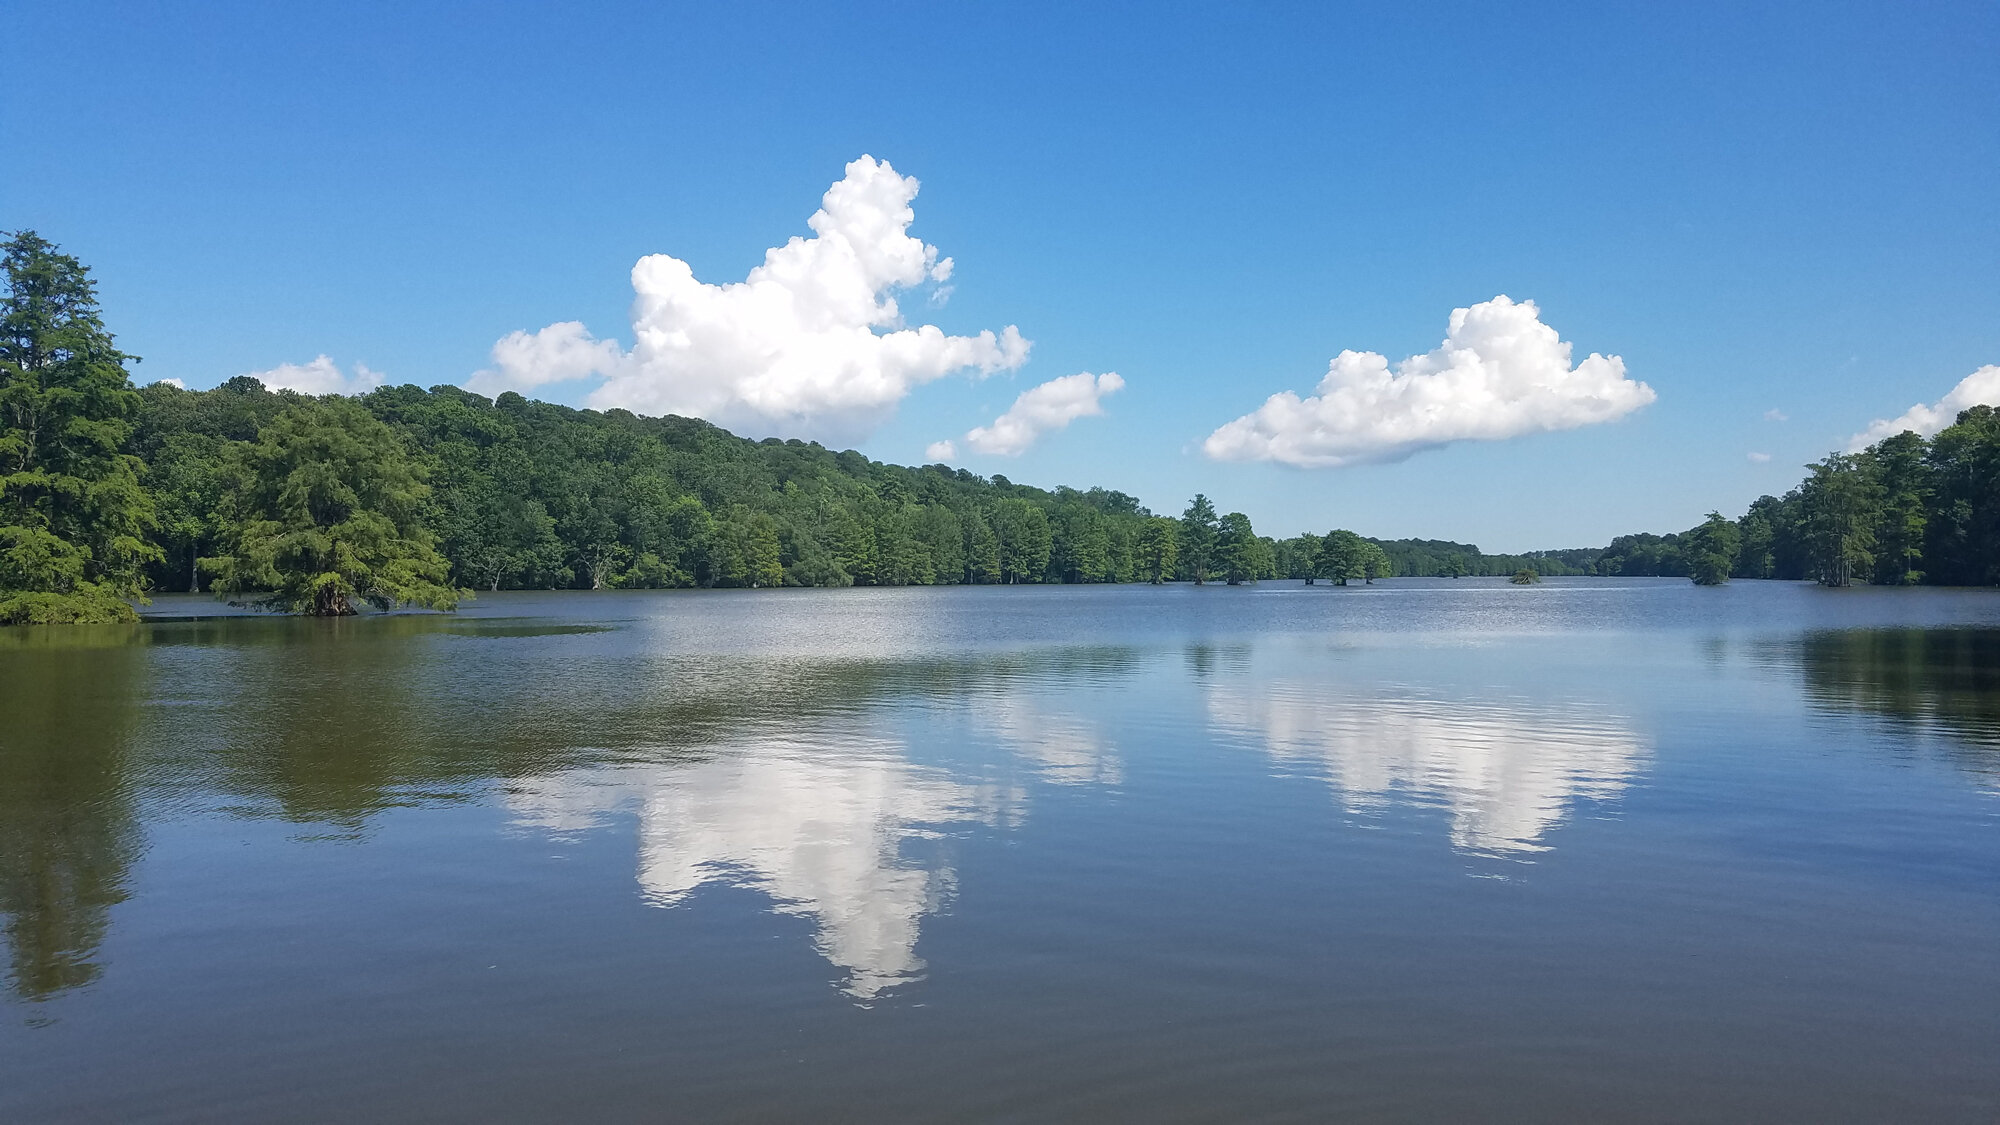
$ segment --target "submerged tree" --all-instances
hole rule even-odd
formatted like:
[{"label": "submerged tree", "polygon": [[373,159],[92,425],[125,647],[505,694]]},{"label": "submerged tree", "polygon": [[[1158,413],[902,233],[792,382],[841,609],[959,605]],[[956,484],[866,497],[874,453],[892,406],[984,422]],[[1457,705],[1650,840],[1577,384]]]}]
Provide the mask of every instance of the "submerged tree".
[{"label": "submerged tree", "polygon": [[231,531],[224,554],[203,560],[203,568],[216,576],[216,589],[254,603],[317,616],[350,615],[362,601],[383,609],[411,605],[450,610],[465,593],[448,584],[449,567],[418,515],[429,488],[394,433],[357,403],[333,399],[300,407],[279,416],[261,431],[258,442],[240,447],[233,466],[235,481],[223,504]]},{"label": "submerged tree", "polygon": [[1178,557],[1178,524],[1168,517],[1154,517],[1147,520],[1140,530],[1136,547],[1139,572],[1150,584],[1161,584],[1174,575]]},{"label": "submerged tree", "polygon": [[1184,512],[1179,525],[1179,555],[1183,569],[1196,585],[1204,584],[1214,568],[1214,553],[1220,525],[1215,508],[1205,495],[1197,494]]},{"label": "submerged tree", "polygon": [[1363,577],[1366,584],[1372,584],[1376,579],[1390,577],[1393,572],[1391,560],[1385,551],[1376,543],[1364,541],[1362,560]]},{"label": "submerged tree", "polygon": [[1215,569],[1221,573],[1228,585],[1240,585],[1246,580],[1254,580],[1258,571],[1257,540],[1250,520],[1244,513],[1230,512],[1220,520],[1213,551]]},{"label": "submerged tree", "polygon": [[1540,576],[1535,570],[1527,568],[1521,568],[1509,579],[1510,583],[1517,585],[1530,585],[1539,583],[1541,580]]},{"label": "submerged tree", "polygon": [[1345,529],[1334,529],[1322,538],[1317,565],[1319,575],[1343,586],[1347,585],[1351,579],[1366,578],[1369,544],[1353,532]]},{"label": "submerged tree", "polygon": [[1684,551],[1690,563],[1690,576],[1693,584],[1712,586],[1726,584],[1735,566],[1741,539],[1737,525],[1721,516],[1719,512],[1711,511],[1703,524],[1683,536]]},{"label": "submerged tree", "polygon": [[140,403],[123,366],[130,357],[118,351],[103,324],[88,269],[29,230],[0,243],[7,290],[0,298],[0,623],[112,622],[137,619],[127,600],[141,596],[141,567],[161,554],[146,538],[153,525],[153,504],[140,483],[138,459],[125,452]]},{"label": "submerged tree", "polygon": [[1822,585],[1840,587],[1849,585],[1854,577],[1871,574],[1874,565],[1875,529],[1881,506],[1881,489],[1868,465],[1857,456],[1834,454],[1808,467],[1811,474],[1801,487],[1807,548],[1813,575]]}]

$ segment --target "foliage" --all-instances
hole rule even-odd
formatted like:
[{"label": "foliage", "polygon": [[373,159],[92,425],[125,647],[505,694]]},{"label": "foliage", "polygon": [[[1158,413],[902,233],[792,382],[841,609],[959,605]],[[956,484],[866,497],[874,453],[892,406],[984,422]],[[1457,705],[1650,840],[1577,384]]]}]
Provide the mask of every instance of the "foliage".
[{"label": "foliage", "polygon": [[[1928,440],[1910,430],[1890,436],[1857,453],[1831,455],[1807,467],[1807,478],[1783,496],[1760,496],[1733,525],[1737,544],[1727,575],[1738,578],[1808,579],[1836,587],[1860,581],[1889,584],[2000,585],[2000,414],[1983,404],[1963,411],[1953,424]],[[1714,576],[1708,555],[1722,533],[1714,513],[1702,526],[1681,534],[1619,536],[1597,558],[1600,573]]]},{"label": "foliage", "polygon": [[1344,587],[1352,579],[1366,577],[1367,545],[1355,532],[1336,528],[1321,539],[1316,568],[1317,576],[1327,578]]},{"label": "foliage", "polygon": [[0,243],[7,290],[0,300],[0,623],[58,623],[131,620],[136,616],[128,601],[142,595],[142,565],[161,556],[148,537],[154,525],[154,505],[140,481],[140,460],[127,451],[139,402],[123,367],[129,356],[118,351],[103,323],[88,269],[29,230]]},{"label": "foliage", "polygon": [[1180,522],[1179,535],[1181,574],[1198,585],[1204,584],[1215,568],[1214,554],[1221,527],[1214,506],[1204,494],[1197,494],[1184,512]]},{"label": "foliage", "polygon": [[1866,463],[1858,456],[1834,454],[1808,467],[1810,475],[1801,487],[1801,501],[1812,576],[1824,586],[1847,586],[1857,575],[1864,576],[1872,572],[1876,542],[1875,525],[1881,502],[1881,489]]},{"label": "foliage", "polygon": [[1377,543],[1367,542],[1363,554],[1363,576],[1366,583],[1371,584],[1379,578],[1386,578],[1394,573],[1391,561],[1385,551]]},{"label": "foliage", "polygon": [[1542,579],[1534,569],[1524,568],[1515,573],[1510,579],[1511,583],[1517,585],[1530,585],[1539,583]]},{"label": "foliage", "polygon": [[1135,546],[1138,576],[1153,584],[1161,584],[1175,575],[1178,559],[1178,523],[1167,517],[1153,517],[1144,521],[1140,528]]},{"label": "foliage", "polygon": [[1238,585],[1247,580],[1254,581],[1262,571],[1259,541],[1247,516],[1239,512],[1231,512],[1221,518],[1217,526],[1213,552],[1215,567],[1229,585]]},{"label": "foliage", "polygon": [[1685,537],[1692,581],[1698,585],[1720,585],[1727,582],[1736,563],[1740,547],[1741,537],[1737,525],[1723,517],[1719,512],[1711,511],[1703,524],[1687,533]]},{"label": "foliage", "polygon": [[1385,553],[1393,574],[1412,577],[1457,577],[1466,575],[1507,576],[1522,568],[1532,568],[1545,575],[1580,575],[1597,573],[1594,563],[1599,551],[1591,548],[1541,552],[1525,555],[1487,554],[1474,544],[1437,540],[1404,539],[1400,540],[1368,539]]},{"label": "foliage", "polygon": [[1924,460],[1926,510],[1924,575],[1927,581],[1968,585],[2000,585],[2000,412],[1981,404],[1960,413],[1955,423],[1932,438]]},{"label": "foliage", "polygon": [[449,566],[418,517],[429,491],[420,472],[389,428],[356,403],[336,399],[288,410],[263,427],[257,442],[237,447],[231,466],[233,481],[222,503],[228,529],[225,554],[203,560],[202,566],[216,575],[218,589],[264,604],[321,617],[354,614],[357,600],[385,609],[407,605],[453,609],[462,593],[448,584]]},{"label": "foliage", "polygon": [[270,390],[246,376],[201,393],[159,383],[134,392],[100,318],[86,269],[26,231],[4,244],[9,285],[0,329],[0,622],[131,619],[130,601],[149,589],[198,589],[206,572],[235,596],[331,614],[368,604],[450,606],[464,589],[802,586],[1291,579],[1371,582],[1387,575],[1677,575],[1708,583],[1733,578],[2000,584],[2000,415],[1975,406],[1932,439],[1900,433],[1860,453],[1829,456],[1784,497],[1761,497],[1735,522],[1715,514],[1686,533],[1622,535],[1606,546],[1490,556],[1469,542],[1367,539],[1345,529],[1274,540],[1197,494],[1178,519],[1155,515],[1122,491],[1036,488],[941,465],[902,467],[796,440],[747,441],[697,419],[578,410],[504,394],[493,400],[452,387],[384,387],[353,401]]}]

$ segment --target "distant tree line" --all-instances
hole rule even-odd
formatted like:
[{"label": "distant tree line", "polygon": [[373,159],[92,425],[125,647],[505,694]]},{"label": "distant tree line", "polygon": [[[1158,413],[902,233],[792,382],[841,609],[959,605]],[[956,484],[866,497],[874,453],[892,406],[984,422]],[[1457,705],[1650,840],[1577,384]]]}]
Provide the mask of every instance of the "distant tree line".
[{"label": "distant tree line", "polygon": [[[1232,584],[1278,577],[1277,547],[1240,512],[1220,513],[1201,495],[1177,518],[1156,515],[1121,491],[1035,488],[938,464],[904,468],[799,440],[743,440],[701,420],[572,409],[504,393],[494,400],[451,387],[386,387],[356,398],[302,396],[242,376],[203,392],[158,382],[135,391],[101,316],[87,268],[29,231],[1,243],[8,289],[0,303],[0,623],[129,620],[144,591],[213,589],[238,600],[307,613],[340,616],[365,605],[451,607],[470,590],[1194,581]],[[1365,559],[1360,575],[1388,574],[1380,560]]]},{"label": "distant tree line", "polygon": [[[425,532],[438,560],[426,580],[475,590],[1222,581],[1232,583],[1272,577],[1271,546],[1241,513],[1219,514],[1199,496],[1180,520],[1156,516],[1127,494],[1098,488],[1045,490],[945,466],[902,467],[796,440],[747,441],[698,419],[572,409],[505,393],[493,400],[451,387],[385,387],[358,398],[315,400],[240,377],[206,392],[156,384],[141,388],[133,445],[158,505],[160,557],[146,567],[152,589],[188,591],[212,577],[231,590],[273,589],[277,573],[241,562],[245,521],[273,523],[268,499],[245,482],[274,480],[271,467],[290,463],[289,446],[311,441],[322,460],[345,442],[369,448],[372,462],[406,475],[366,507],[407,509],[407,526]],[[380,532],[418,555],[416,535],[395,525]]]},{"label": "distant tree line", "polygon": [[1954,423],[1927,440],[1910,430],[1885,438],[1855,454],[1833,454],[1809,466],[1805,480],[1782,496],[1761,496],[1735,521],[1713,512],[1700,526],[1678,534],[1621,536],[1599,554],[1595,568],[1600,574],[1682,576],[1710,585],[1735,577],[1811,580],[1830,586],[1870,583],[1886,585],[2000,585],[2000,412],[1980,404],[1960,412]]},{"label": "distant tree line", "polygon": [[0,623],[129,620],[145,590],[215,590],[240,601],[333,616],[367,605],[451,608],[469,590],[1147,582],[1240,583],[1279,578],[1344,585],[1392,576],[1673,575],[1711,583],[1734,577],[1812,578],[1827,583],[2000,583],[2000,423],[1991,407],[1974,407],[1932,440],[1901,433],[1854,455],[1830,455],[1784,498],[1762,497],[1735,522],[1715,514],[1683,534],[1621,536],[1605,548],[1491,556],[1464,542],[1368,539],[1346,529],[1273,540],[1198,494],[1178,518],[1156,514],[1118,490],[1041,489],[938,464],[907,468],[793,439],[744,440],[701,420],[572,409],[505,393],[493,399],[451,387],[384,387],[354,399],[274,391],[245,376],[201,392],[159,382],[135,391],[99,312],[87,268],[29,231],[0,243],[8,289],[0,300]]}]

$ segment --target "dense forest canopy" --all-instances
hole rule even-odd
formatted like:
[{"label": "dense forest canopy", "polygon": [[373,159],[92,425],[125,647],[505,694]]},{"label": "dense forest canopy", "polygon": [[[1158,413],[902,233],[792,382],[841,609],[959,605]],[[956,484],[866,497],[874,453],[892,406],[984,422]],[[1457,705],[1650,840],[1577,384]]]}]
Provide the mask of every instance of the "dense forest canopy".
[{"label": "dense forest canopy", "polygon": [[140,566],[159,555],[147,538],[154,525],[151,497],[140,485],[140,462],[128,451],[139,402],[123,366],[127,360],[103,324],[87,268],[32,232],[19,232],[0,245],[7,290],[0,297],[0,623],[119,621],[135,617],[126,599],[140,595]]},{"label": "dense forest canopy", "polygon": [[[1183,573],[1164,541],[1163,521],[1123,492],[1039,489],[940,465],[902,467],[796,440],[747,441],[700,420],[572,409],[502,393],[496,401],[451,387],[379,389],[353,402],[398,437],[427,484],[420,515],[458,585],[471,589],[725,587],[1132,581]],[[208,572],[203,563],[228,536],[229,453],[315,401],[241,377],[204,393],[154,383],[139,392],[145,404],[135,445],[166,502],[156,589],[190,589]],[[1257,550],[1244,548],[1242,578],[1270,576]]]},{"label": "dense forest canopy", "polygon": [[1467,542],[1369,539],[1344,528],[1274,540],[1198,494],[1178,517],[1153,513],[1123,491],[1028,486],[939,464],[905,468],[800,440],[745,440],[698,419],[575,409],[503,393],[495,400],[452,387],[382,387],[356,399],[305,396],[240,376],[203,392],[158,382],[135,391],[99,316],[87,269],[28,231],[5,243],[8,288],[0,333],[0,622],[117,619],[143,590],[204,590],[308,613],[346,614],[358,604],[451,607],[464,591],[522,588],[639,588],[1298,580],[1344,585],[1392,576],[1679,575],[1710,585],[1733,577],[1991,585],[2000,582],[2000,414],[1978,405],[1932,439],[1903,432],[1856,454],[1831,454],[1785,497],[1761,497],[1736,521],[1716,513],[1686,533],[1622,535],[1605,547],[1490,556]]}]

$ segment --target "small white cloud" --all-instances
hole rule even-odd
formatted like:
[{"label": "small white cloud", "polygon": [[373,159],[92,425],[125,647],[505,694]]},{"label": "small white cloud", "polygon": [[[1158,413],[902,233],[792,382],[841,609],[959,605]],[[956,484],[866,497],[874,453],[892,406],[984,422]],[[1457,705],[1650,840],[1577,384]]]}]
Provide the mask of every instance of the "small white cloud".
[{"label": "small white cloud", "polygon": [[1848,451],[1856,452],[1882,439],[1909,430],[1927,438],[1953,423],[1960,412],[1974,405],[2000,405],[2000,365],[1985,365],[1967,376],[1934,405],[1917,404],[1894,420],[1877,420],[1851,439]]},{"label": "small white cloud", "polygon": [[700,283],[687,262],[663,253],[644,257],[632,268],[634,345],[629,353],[567,321],[534,334],[516,332],[495,344],[493,365],[467,382],[484,394],[602,375],[604,382],[589,395],[590,406],[696,416],[747,433],[855,440],[873,431],[914,387],[960,370],[985,375],[1022,366],[1031,346],[1013,325],[968,336],[948,335],[935,325],[906,326],[895,293],[929,283],[941,303],[954,262],[909,233],[919,182],[866,155],[849,164],[808,221],[813,237],[795,237],[768,252],[743,282]]},{"label": "small white cloud", "polygon": [[154,382],[167,385],[172,386],[178,389],[186,389],[184,381],[179,378],[168,377],[157,380]]},{"label": "small white cloud", "polygon": [[493,396],[505,390],[527,391],[546,383],[584,378],[598,372],[611,370],[625,357],[616,340],[595,340],[581,322],[569,321],[551,325],[533,334],[517,330],[495,343],[490,354],[494,367],[477,372],[466,381],[465,389]]},{"label": "small white cloud", "polygon": [[954,442],[950,440],[942,440],[931,443],[926,447],[925,456],[929,462],[949,462],[955,460],[957,456],[957,450]]},{"label": "small white cloud", "polygon": [[1767,421],[1783,423],[1789,420],[1789,416],[1780,409],[1774,408],[1763,413],[1763,418]]},{"label": "small white cloud", "polygon": [[989,426],[973,428],[963,438],[977,452],[993,455],[1016,456],[1026,451],[1043,433],[1064,428],[1077,418],[1103,414],[1101,399],[1123,388],[1124,380],[1115,371],[1096,376],[1086,372],[1049,380],[1022,393],[1008,410]]},{"label": "small white cloud", "polygon": [[306,364],[283,364],[269,370],[246,373],[273,390],[288,389],[305,395],[360,395],[382,385],[385,377],[361,363],[354,364],[352,375],[344,375],[328,355],[322,354]]},{"label": "small white cloud", "polygon": [[1750,452],[1747,455],[1748,462],[1760,464],[1767,463],[1773,459],[1769,453],[1761,452]]},{"label": "small white cloud", "polygon": [[1622,358],[1593,353],[1572,368],[1570,345],[1542,321],[1533,301],[1515,302],[1505,295],[1452,312],[1446,338],[1435,351],[1404,359],[1392,370],[1385,355],[1344,350],[1334,360],[1312,396],[1302,398],[1289,390],[1272,396],[1256,411],[1216,429],[1202,445],[1209,458],[1234,461],[1269,460],[1301,467],[1338,467],[1400,460],[1423,450],[1462,440],[1501,440],[1533,433],[1571,429],[1618,419],[1656,400],[1656,393],[1645,383],[1627,379]]}]

